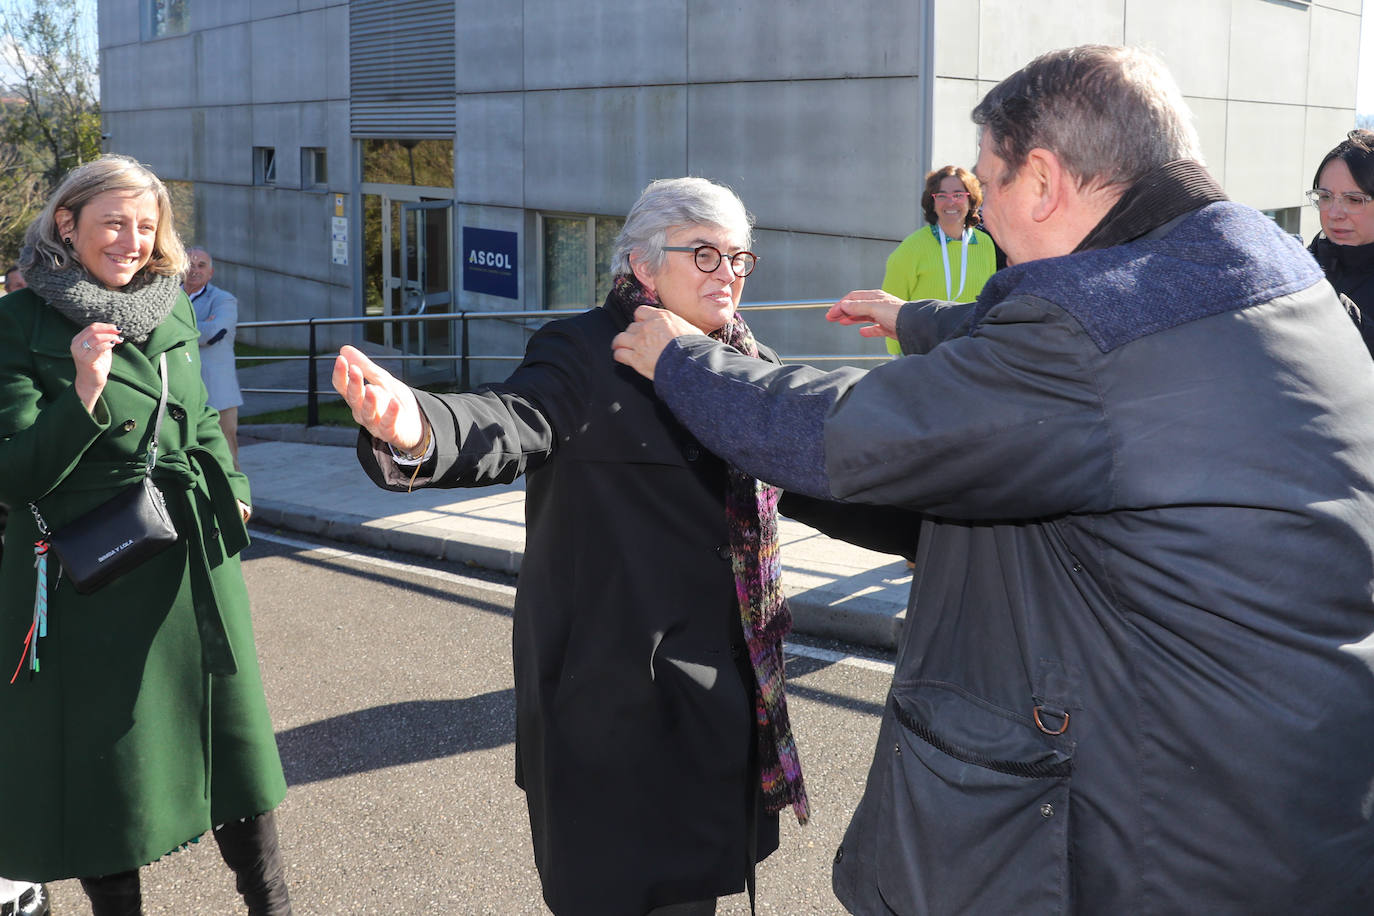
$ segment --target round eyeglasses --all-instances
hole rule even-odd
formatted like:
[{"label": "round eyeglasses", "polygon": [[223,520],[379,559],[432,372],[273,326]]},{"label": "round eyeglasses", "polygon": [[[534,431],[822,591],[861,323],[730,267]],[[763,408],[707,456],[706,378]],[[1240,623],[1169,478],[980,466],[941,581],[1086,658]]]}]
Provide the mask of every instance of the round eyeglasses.
[{"label": "round eyeglasses", "polygon": [[1348,192],[1336,193],[1323,189],[1312,189],[1307,191],[1305,196],[1311,205],[1322,211],[1328,210],[1338,200],[1346,211],[1352,213],[1362,212],[1372,199],[1370,195],[1356,192]]},{"label": "round eyeglasses", "polygon": [[957,202],[967,200],[970,196],[967,191],[956,191],[952,192],[942,191],[937,191],[932,193],[933,199],[949,200]]},{"label": "round eyeglasses", "polygon": [[740,278],[747,277],[754,269],[759,258],[750,251],[741,251],[727,257],[714,247],[706,244],[694,247],[674,246],[663,246],[662,251],[690,252],[694,254],[694,265],[704,273],[711,273],[717,269],[722,260],[727,260],[735,277]]}]

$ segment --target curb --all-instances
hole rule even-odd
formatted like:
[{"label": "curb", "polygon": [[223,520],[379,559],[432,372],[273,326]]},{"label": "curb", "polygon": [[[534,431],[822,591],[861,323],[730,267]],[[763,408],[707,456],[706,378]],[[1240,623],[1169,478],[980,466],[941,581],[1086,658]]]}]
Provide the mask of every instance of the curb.
[{"label": "curb", "polygon": [[[383,526],[371,517],[342,513],[326,518],[309,509],[268,499],[255,504],[251,526],[277,528],[382,550],[389,550],[518,576],[523,555],[523,544],[471,534],[456,539],[440,527],[414,523],[403,528]],[[837,640],[877,650],[895,651],[900,641],[906,609],[894,610],[892,603],[855,595],[837,589],[815,588],[798,590],[786,589],[795,634]],[[348,445],[354,440],[350,432]]]}]

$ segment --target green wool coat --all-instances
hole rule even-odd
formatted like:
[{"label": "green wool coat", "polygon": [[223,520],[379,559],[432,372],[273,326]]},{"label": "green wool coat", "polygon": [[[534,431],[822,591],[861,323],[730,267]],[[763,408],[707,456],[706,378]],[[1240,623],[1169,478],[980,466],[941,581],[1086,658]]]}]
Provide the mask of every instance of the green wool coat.
[{"label": "green wool coat", "polygon": [[[145,865],[221,823],[270,811],[285,797],[285,782],[258,670],[248,597],[237,554],[249,541],[235,499],[250,502],[247,478],[235,471],[214,410],[205,403],[193,310],[185,295],[145,343],[116,346],[108,382],[92,415],[85,410],[72,387],[74,369],[69,347],[79,328],[26,288],[0,300],[0,501],[12,506],[0,576],[0,728],[6,747],[0,754],[0,876],[37,881],[112,873]],[[165,495],[180,537],[176,544],[93,595],[78,595],[48,558],[48,635],[38,642],[39,673],[22,670],[11,684],[33,616],[37,526],[26,506],[34,500],[54,531],[140,478],[159,396],[158,354],[166,352],[170,393],[154,478]]]}]

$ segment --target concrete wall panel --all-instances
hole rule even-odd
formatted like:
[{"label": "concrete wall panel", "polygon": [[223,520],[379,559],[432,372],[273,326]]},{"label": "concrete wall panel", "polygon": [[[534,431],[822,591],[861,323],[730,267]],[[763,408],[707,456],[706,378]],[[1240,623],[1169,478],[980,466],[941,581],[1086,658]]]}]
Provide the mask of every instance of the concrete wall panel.
[{"label": "concrete wall panel", "polygon": [[251,184],[253,172],[251,138],[253,117],[251,108],[247,106],[232,106],[210,109],[193,110],[190,142],[192,153],[190,171],[184,177],[190,180],[230,184]]},{"label": "concrete wall panel", "polygon": [[100,54],[102,115],[108,115],[117,112],[135,110],[141,107],[140,67],[145,52],[140,44],[106,46]]},{"label": "concrete wall panel", "polygon": [[97,26],[99,47],[104,48],[136,43],[142,38],[141,17],[142,0],[98,0],[97,9]]},{"label": "concrete wall panel", "polygon": [[978,78],[979,54],[979,4],[971,3],[966,0],[935,0],[934,36],[935,70],[940,77],[958,77],[973,79]]},{"label": "concrete wall panel", "polygon": [[1307,62],[1307,92],[1305,101],[1307,105],[1341,108],[1355,108],[1360,42],[1360,15],[1314,7],[1311,12],[1311,44]]},{"label": "concrete wall panel", "polygon": [[920,3],[859,3],[830,0],[808,3],[805,15],[799,15],[796,0],[754,0],[745,6],[734,0],[701,0],[691,3],[687,19],[689,79],[694,82],[715,82],[741,80],[773,80],[914,75],[920,72],[921,52]]},{"label": "concrete wall panel", "polygon": [[1194,115],[1194,125],[1197,131],[1205,162],[1214,178],[1225,187],[1226,183],[1227,148],[1227,105],[1225,101],[1213,99],[1190,98],[1186,100]]},{"label": "concrete wall panel", "polygon": [[465,95],[458,98],[457,112],[456,175],[455,196],[464,202],[520,207],[524,204],[524,102],[518,94],[499,93],[487,95]]},{"label": "concrete wall panel", "polygon": [[981,0],[979,78],[1000,81],[1045,51],[1088,43],[1120,44],[1123,40],[1125,29],[1125,0],[1087,4],[1077,0],[1040,0],[1031,4],[1019,0]]},{"label": "concrete wall panel", "polygon": [[252,32],[253,64],[251,73],[253,101],[259,103],[329,99],[331,93],[326,81],[329,73],[328,59],[323,46],[331,36],[329,29],[331,14],[337,21],[337,15],[326,9],[294,16],[254,21],[251,26]]},{"label": "concrete wall panel", "polygon": [[252,0],[217,0],[217,3],[197,2],[190,5],[190,27],[195,30],[212,29],[228,25],[246,23],[252,16]]},{"label": "concrete wall panel", "polygon": [[1228,48],[1231,38],[1232,0],[1127,0],[1124,42],[1150,50],[1162,58],[1185,95],[1219,99],[1226,96],[1228,76]]},{"label": "concrete wall panel", "polygon": [[687,12],[684,0],[602,0],[596,3],[569,3],[564,0],[524,0],[524,77],[527,90],[605,86],[648,85],[685,82],[687,74],[686,61]]},{"label": "concrete wall panel", "polygon": [[525,205],[536,209],[624,215],[644,186],[652,179],[688,174],[686,90],[669,87],[532,92],[525,95]]},{"label": "concrete wall panel", "polygon": [[456,0],[456,76],[459,92],[483,92],[522,89],[524,84],[524,17],[521,5],[492,3],[487,0]]},{"label": "concrete wall panel", "polygon": [[1302,104],[1306,98],[1307,64],[1312,10],[1280,3],[1233,0],[1232,28],[1229,49],[1228,84],[1232,100],[1248,102],[1271,102]]},{"label": "concrete wall panel", "polygon": [[[910,161],[919,154],[919,129],[915,115],[920,103],[918,78],[747,83],[691,87],[688,162],[691,174],[703,175],[732,185],[756,215],[761,226],[777,229],[896,238],[910,218],[889,202],[908,199],[915,181]],[[907,117],[886,116],[880,124],[874,123],[873,112],[911,112]]]},{"label": "concrete wall panel", "polygon": [[[931,166],[937,168],[947,164],[956,164],[971,170],[977,158],[980,130],[971,120],[970,113],[982,97],[977,81],[946,79],[941,78],[936,82],[934,133]],[[919,212],[919,198],[915,206]],[[922,189],[918,185],[917,194]]]},{"label": "concrete wall panel", "polygon": [[[1232,101],[1228,109],[1226,170],[1226,190],[1233,200],[1262,209],[1295,206],[1304,187],[1302,176],[1309,170],[1304,158],[1305,151],[1304,136],[1306,118],[1304,108],[1294,106]],[[1264,155],[1255,155],[1262,147]]]},{"label": "concrete wall panel", "polygon": [[252,101],[252,63],[253,57],[252,30],[246,23],[193,33],[194,51],[194,82],[198,104],[208,106],[248,104]]},{"label": "concrete wall panel", "polygon": [[1362,0],[1318,0],[1313,4],[1314,8],[1319,7],[1328,9],[1339,10],[1350,13],[1361,14]]},{"label": "concrete wall panel", "polygon": [[[190,106],[195,103],[195,43],[192,35],[184,35],[180,37],[158,40],[155,53],[140,52],[132,65],[136,68],[138,91],[137,97],[140,107],[166,108]],[[130,60],[120,60],[120,65],[130,65]]]}]

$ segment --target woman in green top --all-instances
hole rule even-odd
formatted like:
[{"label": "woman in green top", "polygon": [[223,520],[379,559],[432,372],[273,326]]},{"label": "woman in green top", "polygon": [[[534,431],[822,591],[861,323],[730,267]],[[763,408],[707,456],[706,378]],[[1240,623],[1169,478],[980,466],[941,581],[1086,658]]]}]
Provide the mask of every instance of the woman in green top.
[{"label": "woman in green top", "polygon": [[[888,258],[882,286],[883,290],[905,301],[928,299],[961,302],[973,301],[996,269],[996,249],[990,236],[975,227],[982,202],[981,186],[972,173],[958,166],[948,165],[927,174],[921,200],[927,225],[908,236]],[[887,343],[890,354],[901,355],[897,340],[888,338]]]}]

